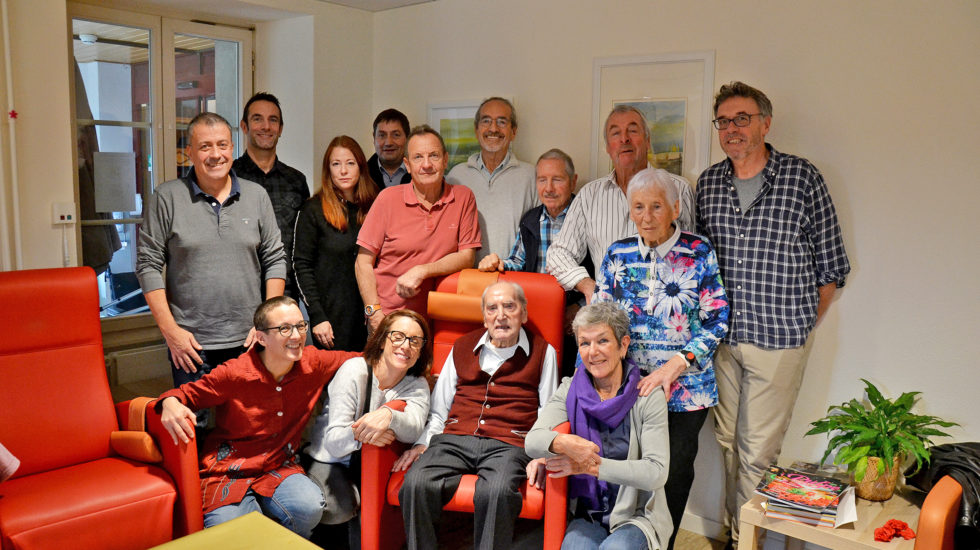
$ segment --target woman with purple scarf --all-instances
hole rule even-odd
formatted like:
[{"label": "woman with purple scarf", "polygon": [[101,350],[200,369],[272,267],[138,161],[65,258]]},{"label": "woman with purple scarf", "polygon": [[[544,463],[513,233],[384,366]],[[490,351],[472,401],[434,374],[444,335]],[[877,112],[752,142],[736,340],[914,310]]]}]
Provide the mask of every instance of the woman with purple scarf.
[{"label": "woman with purple scarf", "polygon": [[[584,368],[579,368],[571,378],[565,378],[555,394],[542,410],[525,440],[526,453],[534,459],[528,466],[529,481],[542,488],[545,476],[569,476],[570,509],[573,515],[562,545],[562,550],[630,548],[665,548],[673,527],[662,489],[667,478],[669,453],[666,400],[661,387],[642,397],[637,386],[642,376],[639,369],[625,359],[630,340],[628,315],[613,302],[586,305],[577,314],[572,324]],[[550,430],[565,421],[570,422],[571,434],[558,434]]]}]

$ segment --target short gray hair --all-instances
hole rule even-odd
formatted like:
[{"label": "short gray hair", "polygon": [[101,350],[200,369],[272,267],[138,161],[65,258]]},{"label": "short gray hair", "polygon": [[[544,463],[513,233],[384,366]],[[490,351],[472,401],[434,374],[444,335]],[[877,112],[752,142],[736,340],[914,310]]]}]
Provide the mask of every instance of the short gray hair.
[{"label": "short gray hair", "polygon": [[742,97],[751,99],[755,101],[762,116],[771,118],[773,113],[772,103],[769,99],[762,91],[740,81],[734,81],[721,87],[715,97],[714,108],[714,113],[716,117],[718,109],[722,103],[733,97]]},{"label": "short gray hair", "polygon": [[536,165],[543,160],[553,159],[562,161],[564,164],[566,174],[569,179],[573,178],[575,175],[575,170],[573,162],[570,156],[558,148],[552,148],[541,155],[538,159]]},{"label": "short gray hair", "polygon": [[651,138],[650,131],[647,121],[644,115],[640,110],[633,106],[628,104],[617,104],[610,112],[605,121],[603,128],[603,135],[606,145],[608,145],[608,137],[607,135],[609,122],[612,116],[616,114],[633,113],[639,116],[646,140],[649,144]]},{"label": "short gray hair", "polygon": [[581,308],[576,315],[572,323],[573,330],[577,336],[579,329],[599,325],[605,325],[611,328],[618,343],[629,334],[630,322],[627,313],[614,302],[600,302],[589,304]]},{"label": "short gray hair", "polygon": [[406,139],[406,147],[405,154],[407,159],[408,152],[407,145],[411,140],[413,138],[418,136],[429,135],[433,136],[437,138],[444,154],[448,152],[443,138],[438,131],[426,124],[423,124],[413,127]]},{"label": "short gray hair", "polygon": [[187,143],[190,144],[194,129],[199,125],[203,125],[209,127],[217,126],[222,124],[228,128],[229,136],[233,137],[233,131],[229,122],[219,114],[211,112],[202,112],[195,116],[188,125],[187,130]]},{"label": "short gray hair", "polygon": [[510,118],[510,124],[515,130],[518,126],[517,115],[516,110],[511,102],[504,98],[497,96],[492,96],[482,101],[477,110],[474,116],[474,127],[478,129],[481,116],[482,108],[488,103],[494,101],[502,102],[509,108],[511,113]]},{"label": "short gray hair", "polygon": [[667,201],[673,209],[679,199],[677,187],[672,178],[670,173],[665,170],[657,168],[645,168],[633,176],[628,183],[626,194],[628,202],[631,202],[633,194],[648,189],[658,189],[662,191]]},{"label": "short gray hair", "polygon": [[527,299],[524,290],[518,283],[511,281],[499,281],[487,286],[484,290],[481,296],[481,309],[486,308],[486,298],[489,291],[492,288],[499,285],[509,285],[511,286],[518,301],[521,305],[524,311],[527,311]]}]

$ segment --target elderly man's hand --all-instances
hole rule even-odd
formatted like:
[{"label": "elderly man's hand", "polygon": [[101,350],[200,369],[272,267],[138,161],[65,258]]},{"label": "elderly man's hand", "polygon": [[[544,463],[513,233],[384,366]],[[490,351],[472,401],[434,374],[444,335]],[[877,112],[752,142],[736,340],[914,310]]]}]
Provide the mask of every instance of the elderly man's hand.
[{"label": "elderly man's hand", "polygon": [[168,397],[163,401],[161,415],[161,422],[164,427],[171,436],[175,445],[178,444],[178,439],[182,442],[187,443],[194,438],[195,433],[196,415],[175,397]]},{"label": "elderly man's hand", "polygon": [[546,469],[546,460],[542,458],[531,460],[526,467],[526,474],[528,479],[528,483],[536,487],[540,490],[544,490],[545,486],[545,479],[547,474]]},{"label": "elderly man's hand", "polygon": [[393,464],[392,471],[394,472],[407,470],[425,451],[427,449],[427,445],[417,444],[404,452]]},{"label": "elderly man's hand", "polygon": [[367,321],[368,331],[369,335],[373,333],[379,326],[386,315],[380,310],[378,310],[369,317],[367,317]]},{"label": "elderly man's hand", "polygon": [[491,253],[480,261],[478,266],[478,270],[486,272],[499,271],[504,271],[505,266],[502,260],[495,253]]},{"label": "elderly man's hand", "polygon": [[396,291],[399,296],[403,298],[411,298],[418,294],[422,283],[425,279],[425,273],[421,266],[414,266],[396,280]]},{"label": "elderly man's hand", "polygon": [[192,333],[176,325],[168,330],[161,330],[170,352],[173,363],[179,368],[189,373],[193,373],[197,371],[197,365],[201,365],[203,362],[198,353],[203,348],[196,340]]},{"label": "elderly man's hand", "polygon": [[674,384],[679,376],[686,368],[687,364],[684,358],[678,355],[677,354],[657,369],[641,379],[638,385],[640,396],[648,396],[655,389],[659,386],[663,388],[666,399],[669,399],[674,389]]}]

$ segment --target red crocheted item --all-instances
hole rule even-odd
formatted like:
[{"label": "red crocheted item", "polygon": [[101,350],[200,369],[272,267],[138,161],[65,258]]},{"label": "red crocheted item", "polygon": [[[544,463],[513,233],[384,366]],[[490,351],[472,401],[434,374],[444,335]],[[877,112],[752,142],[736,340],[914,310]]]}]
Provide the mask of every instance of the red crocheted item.
[{"label": "red crocheted item", "polygon": [[899,536],[906,540],[915,539],[915,533],[905,522],[894,519],[890,519],[881,527],[874,529],[874,537],[876,541],[885,542],[890,542],[894,537]]}]

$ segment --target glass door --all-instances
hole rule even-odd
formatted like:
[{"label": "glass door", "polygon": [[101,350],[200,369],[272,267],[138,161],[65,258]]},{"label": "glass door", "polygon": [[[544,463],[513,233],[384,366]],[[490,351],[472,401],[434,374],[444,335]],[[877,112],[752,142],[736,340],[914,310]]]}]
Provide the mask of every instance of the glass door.
[{"label": "glass door", "polygon": [[231,124],[236,158],[244,151],[240,138],[239,122],[244,102],[251,94],[251,67],[251,32],[247,30],[165,19],[163,23],[164,62],[164,76],[170,84],[164,89],[164,117],[173,123],[167,125],[164,138],[168,161],[165,171],[167,179],[185,176],[191,165],[184,151],[188,143],[187,126],[193,117],[202,112],[214,112],[224,117]]}]

